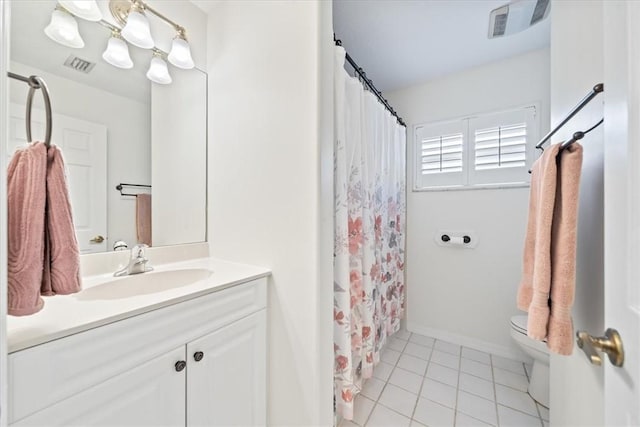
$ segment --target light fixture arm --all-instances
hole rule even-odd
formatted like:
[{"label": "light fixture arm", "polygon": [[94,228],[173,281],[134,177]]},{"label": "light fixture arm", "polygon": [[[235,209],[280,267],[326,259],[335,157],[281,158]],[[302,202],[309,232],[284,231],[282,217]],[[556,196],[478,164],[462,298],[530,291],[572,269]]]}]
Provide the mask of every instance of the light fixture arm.
[{"label": "light fixture arm", "polygon": [[121,28],[118,27],[103,19],[99,21],[97,21],[97,22],[108,29],[113,33],[117,33],[120,34],[121,32]]},{"label": "light fixture arm", "polygon": [[163,60],[167,58],[168,54],[168,53],[156,47],[152,48],[152,55],[155,56],[162,58]]},{"label": "light fixture arm", "polygon": [[143,9],[150,12],[168,24],[174,27],[175,30],[182,35],[186,34],[185,33],[185,29],[181,26],[169,18],[159,12],[147,4],[140,0],[134,0],[134,3],[139,3]]},{"label": "light fixture arm", "polygon": [[185,28],[152,7],[148,4],[141,0],[111,0],[109,7],[113,16],[120,25],[125,25],[128,13],[132,10],[140,12],[148,11],[149,12],[169,25],[174,28],[180,38],[186,40],[186,32]]}]

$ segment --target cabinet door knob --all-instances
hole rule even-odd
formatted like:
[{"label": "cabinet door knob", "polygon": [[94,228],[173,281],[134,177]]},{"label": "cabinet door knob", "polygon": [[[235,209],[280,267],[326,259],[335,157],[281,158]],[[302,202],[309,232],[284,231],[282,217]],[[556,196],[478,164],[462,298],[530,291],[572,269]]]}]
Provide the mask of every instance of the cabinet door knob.
[{"label": "cabinet door knob", "polygon": [[179,361],[175,363],[175,369],[178,373],[179,372],[185,369],[186,365],[186,362],[184,361]]},{"label": "cabinet door knob", "polygon": [[204,353],[201,351],[196,351],[193,356],[196,362],[198,362],[202,360],[204,356]]}]

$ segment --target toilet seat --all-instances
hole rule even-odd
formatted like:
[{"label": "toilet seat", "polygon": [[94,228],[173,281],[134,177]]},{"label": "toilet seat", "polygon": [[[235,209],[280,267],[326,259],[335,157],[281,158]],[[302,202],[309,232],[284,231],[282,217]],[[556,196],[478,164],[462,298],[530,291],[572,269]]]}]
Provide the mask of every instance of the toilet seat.
[{"label": "toilet seat", "polygon": [[511,327],[516,331],[524,335],[527,335],[527,315],[517,315],[511,317]]}]

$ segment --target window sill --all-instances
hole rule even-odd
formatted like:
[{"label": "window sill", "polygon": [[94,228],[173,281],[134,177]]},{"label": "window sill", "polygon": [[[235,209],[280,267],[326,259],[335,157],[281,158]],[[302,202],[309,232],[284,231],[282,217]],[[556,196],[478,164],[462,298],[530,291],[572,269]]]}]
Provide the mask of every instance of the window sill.
[{"label": "window sill", "polygon": [[413,188],[411,192],[431,192],[452,191],[485,190],[505,189],[522,188],[526,188],[530,186],[530,183],[522,182],[517,183],[509,183],[489,184],[467,185],[440,186],[434,187]]}]

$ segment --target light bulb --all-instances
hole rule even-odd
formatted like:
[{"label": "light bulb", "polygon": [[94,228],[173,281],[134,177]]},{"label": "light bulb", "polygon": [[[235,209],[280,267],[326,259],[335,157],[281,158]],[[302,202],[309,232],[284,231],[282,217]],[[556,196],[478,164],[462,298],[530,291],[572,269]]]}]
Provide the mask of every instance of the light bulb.
[{"label": "light bulb", "polygon": [[44,29],[46,35],[53,40],[65,46],[73,48],[82,48],[85,44],[79,33],[77,22],[71,14],[61,9],[56,9],[52,12],[50,24]]},{"label": "light bulb", "polygon": [[59,4],[72,14],[86,20],[99,22],[102,18],[102,14],[95,0],[58,0]]},{"label": "light bulb", "polygon": [[103,59],[110,64],[118,68],[129,69],[133,67],[133,63],[130,57],[128,47],[126,43],[118,33],[113,33],[111,37],[108,41],[107,47],[102,56]]},{"label": "light bulb", "polygon": [[169,84],[173,81],[170,75],[169,75],[167,63],[159,56],[154,54],[153,58],[151,60],[150,66],[148,70],[146,75],[148,79],[156,83],[161,84]]},{"label": "light bulb", "polygon": [[141,48],[150,49],[154,47],[154,42],[150,32],[149,22],[145,15],[134,4],[131,9],[128,15],[126,24],[121,33],[126,40],[136,46]]},{"label": "light bulb", "polygon": [[195,65],[191,55],[190,46],[182,34],[180,34],[173,39],[171,50],[168,56],[168,61],[177,67],[184,69],[192,69]]}]

